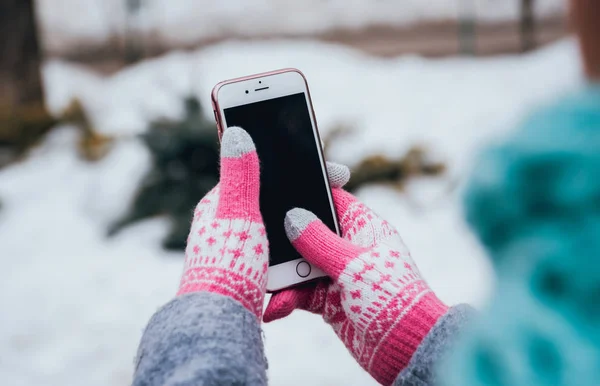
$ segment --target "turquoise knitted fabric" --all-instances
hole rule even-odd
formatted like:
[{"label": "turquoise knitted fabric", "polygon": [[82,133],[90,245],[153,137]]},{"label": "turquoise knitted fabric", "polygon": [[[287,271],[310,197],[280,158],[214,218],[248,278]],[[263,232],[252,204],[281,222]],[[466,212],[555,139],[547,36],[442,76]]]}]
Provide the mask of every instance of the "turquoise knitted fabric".
[{"label": "turquoise knitted fabric", "polygon": [[444,385],[528,385],[600,385],[600,85],[587,87],[546,107],[529,117],[515,133],[505,142],[486,151],[479,161],[467,189],[465,204],[468,221],[487,249],[494,263],[499,278],[496,294],[488,307],[473,324],[441,368],[439,377]]}]

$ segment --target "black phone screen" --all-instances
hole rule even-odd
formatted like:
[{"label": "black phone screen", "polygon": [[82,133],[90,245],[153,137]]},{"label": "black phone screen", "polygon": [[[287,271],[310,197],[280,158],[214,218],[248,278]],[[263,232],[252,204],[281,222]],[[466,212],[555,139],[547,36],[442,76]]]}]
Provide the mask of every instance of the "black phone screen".
[{"label": "black phone screen", "polygon": [[293,247],[286,236],[284,228],[284,219],[288,210],[298,207],[311,211],[325,223],[335,233],[335,225],[319,155],[304,92],[282,97],[224,109],[225,119],[228,127],[239,126],[248,132],[254,141],[261,165],[260,184],[260,207],[269,240],[270,260],[271,266],[287,262],[301,257]]}]

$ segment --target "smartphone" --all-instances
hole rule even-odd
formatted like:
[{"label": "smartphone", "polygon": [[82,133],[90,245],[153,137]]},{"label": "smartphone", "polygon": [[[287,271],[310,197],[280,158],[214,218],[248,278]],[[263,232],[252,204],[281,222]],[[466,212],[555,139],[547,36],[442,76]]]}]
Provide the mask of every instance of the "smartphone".
[{"label": "smartphone", "polygon": [[212,92],[212,103],[220,139],[227,127],[238,126],[247,131],[254,141],[261,165],[260,184],[260,207],[268,237],[270,254],[267,291],[272,292],[324,276],[323,272],[302,258],[288,240],[284,227],[285,214],[292,208],[299,207],[312,211],[319,218],[334,232],[340,233],[319,135],[306,79],[298,69],[282,69],[221,82],[215,86]]}]

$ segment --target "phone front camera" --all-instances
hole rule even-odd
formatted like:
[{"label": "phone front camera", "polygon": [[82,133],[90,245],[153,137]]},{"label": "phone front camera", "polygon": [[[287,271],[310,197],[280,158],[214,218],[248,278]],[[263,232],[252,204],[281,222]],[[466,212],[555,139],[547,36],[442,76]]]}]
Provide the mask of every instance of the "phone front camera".
[{"label": "phone front camera", "polygon": [[245,90],[245,93],[248,94],[250,92],[247,90]]}]

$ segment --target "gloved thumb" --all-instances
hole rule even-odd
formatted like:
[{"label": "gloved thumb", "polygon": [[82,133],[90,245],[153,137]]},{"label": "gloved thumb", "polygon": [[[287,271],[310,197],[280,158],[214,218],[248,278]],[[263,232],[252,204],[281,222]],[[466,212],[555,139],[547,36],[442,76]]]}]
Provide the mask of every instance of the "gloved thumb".
[{"label": "gloved thumb", "polygon": [[216,214],[217,218],[247,218],[257,222],[261,222],[261,217],[259,205],[260,175],[260,166],[255,146],[249,134],[238,126],[225,129],[221,142],[220,189],[220,197]]},{"label": "gloved thumb", "polygon": [[295,208],[287,212],[284,224],[286,233],[292,244],[303,258],[322,270],[335,281],[347,265],[353,259],[366,251],[367,249],[354,245],[348,241],[341,238],[331,230],[311,212],[300,208]]}]

